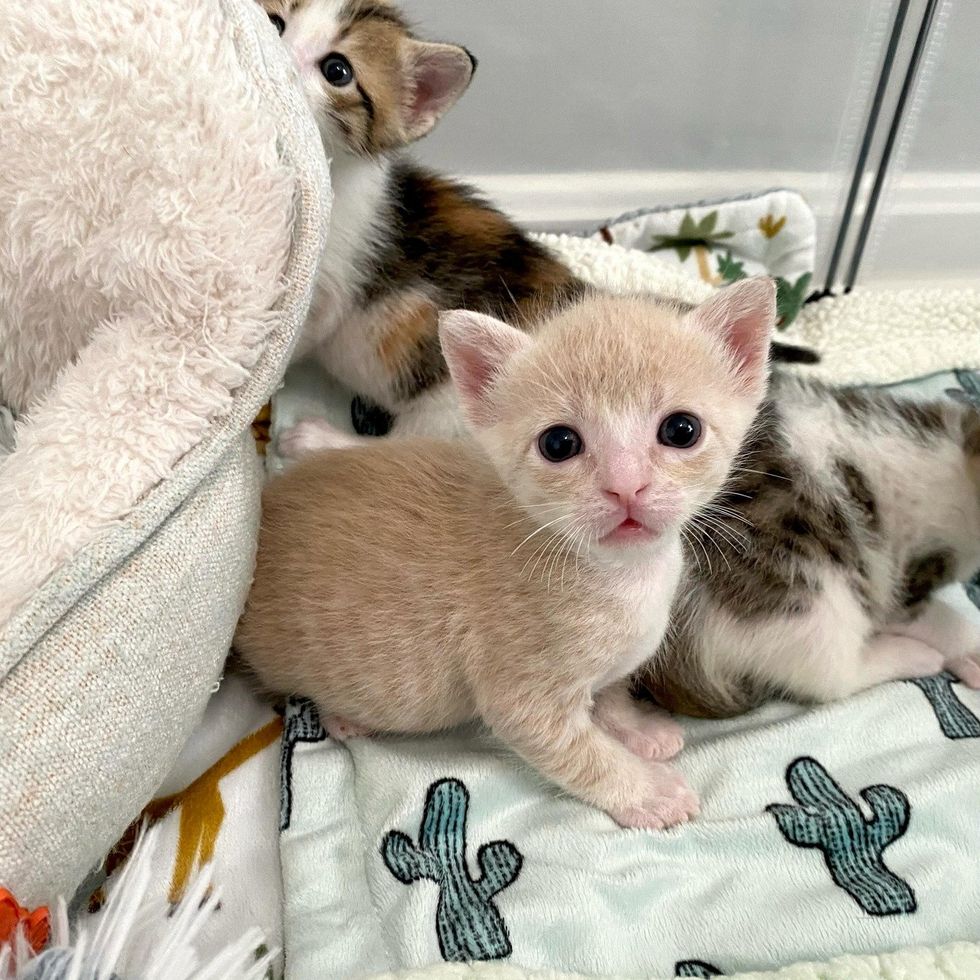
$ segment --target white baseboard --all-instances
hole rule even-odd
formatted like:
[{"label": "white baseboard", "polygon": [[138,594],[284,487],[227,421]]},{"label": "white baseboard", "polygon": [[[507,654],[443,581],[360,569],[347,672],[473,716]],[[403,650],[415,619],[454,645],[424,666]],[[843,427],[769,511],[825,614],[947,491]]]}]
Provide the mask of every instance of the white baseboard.
[{"label": "white baseboard", "polygon": [[[835,232],[846,186],[842,177],[814,171],[629,171],[605,171],[521,174],[473,174],[463,178],[483,191],[490,200],[524,226],[538,230],[587,230],[615,216],[641,208],[683,205],[781,188],[797,190],[808,200],[816,215],[824,249]],[[887,190],[879,207],[874,233],[862,269],[862,280],[966,283],[980,286],[980,171],[923,172],[907,171]],[[863,212],[859,209],[854,219],[859,222]],[[870,175],[864,189],[870,188]]]}]

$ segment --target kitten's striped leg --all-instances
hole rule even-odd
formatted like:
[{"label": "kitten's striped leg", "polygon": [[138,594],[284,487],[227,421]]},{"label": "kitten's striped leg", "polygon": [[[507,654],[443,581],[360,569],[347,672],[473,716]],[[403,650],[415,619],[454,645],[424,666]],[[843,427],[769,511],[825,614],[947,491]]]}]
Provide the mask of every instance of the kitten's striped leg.
[{"label": "kitten's striped leg", "polygon": [[683,731],[678,723],[663,709],[641,704],[631,696],[627,681],[622,681],[609,686],[598,693],[595,698],[594,715],[599,725],[627,747],[629,751],[645,759],[665,760],[677,755],[683,746]]}]

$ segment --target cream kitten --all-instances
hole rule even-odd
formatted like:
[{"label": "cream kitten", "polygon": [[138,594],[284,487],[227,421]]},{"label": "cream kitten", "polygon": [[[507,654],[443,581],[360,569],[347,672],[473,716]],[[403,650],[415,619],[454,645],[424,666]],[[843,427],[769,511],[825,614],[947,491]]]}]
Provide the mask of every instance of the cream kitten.
[{"label": "cream kitten", "polygon": [[697,799],[679,774],[661,762],[681,748],[680,730],[669,718],[643,710],[629,695],[626,679],[659,644],[682,567],[681,527],[720,488],[766,388],[768,342],[774,319],[774,288],[769,280],[746,280],[687,313],[638,298],[591,297],[548,319],[533,337],[481,313],[444,313],[439,337],[474,441],[397,440],[315,454],[267,486],[254,585],[235,645],[268,689],[312,696],[335,737],[368,732],[429,732],[480,718],[521,757],[569,793],[604,810],[623,826],[660,828],[696,815]]}]

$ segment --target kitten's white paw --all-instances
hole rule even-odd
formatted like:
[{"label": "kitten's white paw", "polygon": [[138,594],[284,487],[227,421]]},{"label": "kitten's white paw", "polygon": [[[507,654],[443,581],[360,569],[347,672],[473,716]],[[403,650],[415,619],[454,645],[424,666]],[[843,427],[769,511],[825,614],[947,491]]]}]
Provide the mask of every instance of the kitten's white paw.
[{"label": "kitten's white paw", "polygon": [[900,672],[902,679],[908,679],[933,676],[941,672],[945,666],[945,657],[937,651],[920,646],[916,648],[910,648],[903,658]]},{"label": "kitten's white paw", "polygon": [[280,455],[290,459],[299,459],[313,452],[343,448],[356,444],[356,438],[342,431],[321,418],[305,418],[278,436],[277,448]]},{"label": "kitten's white paw", "polygon": [[367,737],[372,734],[371,730],[340,716],[328,715],[322,724],[330,739],[342,742],[352,738]]},{"label": "kitten's white paw", "polygon": [[980,654],[950,660],[946,663],[945,668],[971,689],[980,689]]},{"label": "kitten's white paw", "polygon": [[662,829],[688,821],[700,814],[699,798],[689,786],[681,773],[663,764],[654,764],[649,767],[637,801],[624,806],[610,809],[609,814],[619,825],[627,828],[650,829]]},{"label": "kitten's white paw", "polygon": [[655,761],[667,760],[677,755],[683,747],[684,737],[682,727],[665,713],[658,712],[646,718],[637,718],[634,724],[625,723],[620,726],[610,727],[610,733],[632,753],[642,758]]}]

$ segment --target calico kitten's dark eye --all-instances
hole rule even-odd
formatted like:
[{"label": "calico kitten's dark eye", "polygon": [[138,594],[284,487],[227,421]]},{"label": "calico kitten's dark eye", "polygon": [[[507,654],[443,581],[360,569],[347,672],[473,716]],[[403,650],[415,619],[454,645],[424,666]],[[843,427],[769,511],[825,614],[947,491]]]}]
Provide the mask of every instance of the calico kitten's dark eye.
[{"label": "calico kitten's dark eye", "polygon": [[280,15],[270,14],[269,19],[272,24],[275,28],[280,36],[283,35],[286,25],[285,21]]},{"label": "calico kitten's dark eye", "polygon": [[701,423],[698,418],[688,413],[681,412],[669,415],[662,421],[658,434],[658,439],[661,444],[672,448],[687,449],[693,447],[698,441],[701,435],[702,429]]},{"label": "calico kitten's dark eye", "polygon": [[550,462],[563,462],[580,454],[584,448],[580,435],[570,427],[558,425],[546,430],[539,436],[538,447],[543,457]]},{"label": "calico kitten's dark eye", "polygon": [[329,84],[336,87],[343,87],[351,83],[354,77],[353,69],[349,62],[343,55],[336,53],[330,53],[320,64],[320,70]]}]

